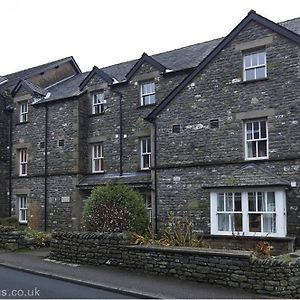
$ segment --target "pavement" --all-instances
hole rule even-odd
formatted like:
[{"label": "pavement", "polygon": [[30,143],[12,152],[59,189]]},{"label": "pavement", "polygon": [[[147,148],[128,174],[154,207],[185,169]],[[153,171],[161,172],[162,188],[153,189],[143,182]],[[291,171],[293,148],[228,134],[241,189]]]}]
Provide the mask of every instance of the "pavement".
[{"label": "pavement", "polygon": [[227,287],[222,287],[209,284],[195,282],[176,279],[177,278],[149,275],[135,271],[129,271],[111,266],[94,266],[71,264],[50,260],[47,258],[49,254],[49,249],[40,249],[36,250],[32,250],[9,252],[2,250],[0,252],[0,265],[14,269],[52,278],[99,288],[118,292],[130,296],[141,298],[181,299],[243,299],[266,298],[262,296],[239,289]]}]

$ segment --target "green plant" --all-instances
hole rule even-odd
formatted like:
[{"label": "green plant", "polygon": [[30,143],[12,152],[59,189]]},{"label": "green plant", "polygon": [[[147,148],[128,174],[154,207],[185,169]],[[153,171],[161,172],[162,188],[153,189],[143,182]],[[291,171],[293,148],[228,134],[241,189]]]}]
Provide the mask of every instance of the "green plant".
[{"label": "green plant", "polygon": [[147,212],[141,196],[137,191],[123,184],[109,185],[98,187],[93,190],[84,208],[83,219],[83,229],[87,231],[114,232],[134,231],[140,233],[145,233],[147,226]]},{"label": "green plant", "polygon": [[12,217],[6,217],[0,218],[0,225],[5,226],[11,226],[16,228],[17,229],[21,229],[22,227],[19,223],[18,219],[14,216],[10,216]]},{"label": "green plant", "polygon": [[25,238],[26,236],[29,240],[30,239],[34,240],[35,244],[36,247],[40,248],[48,246],[48,244],[50,240],[50,236],[48,233],[41,231],[40,231],[27,228],[24,230],[25,234]]}]

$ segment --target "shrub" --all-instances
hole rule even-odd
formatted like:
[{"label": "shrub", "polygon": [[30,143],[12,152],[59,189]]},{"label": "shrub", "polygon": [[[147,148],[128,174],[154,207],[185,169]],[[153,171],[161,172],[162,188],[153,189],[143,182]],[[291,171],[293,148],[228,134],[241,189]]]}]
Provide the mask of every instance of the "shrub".
[{"label": "shrub", "polygon": [[25,237],[34,241],[35,246],[39,248],[45,247],[49,246],[50,242],[50,235],[46,232],[35,230],[28,228],[27,227],[24,231],[25,233]]},{"label": "shrub", "polygon": [[22,227],[19,223],[18,219],[14,216],[10,216],[12,217],[6,217],[0,218],[0,225],[5,226],[11,226],[16,228],[17,229],[21,229]]},{"label": "shrub", "polygon": [[125,185],[118,184],[116,185],[110,184],[104,186],[98,187],[93,190],[85,206],[83,216],[83,229],[87,231],[114,232],[134,231],[142,233],[147,229],[147,212],[141,196],[137,191]]}]

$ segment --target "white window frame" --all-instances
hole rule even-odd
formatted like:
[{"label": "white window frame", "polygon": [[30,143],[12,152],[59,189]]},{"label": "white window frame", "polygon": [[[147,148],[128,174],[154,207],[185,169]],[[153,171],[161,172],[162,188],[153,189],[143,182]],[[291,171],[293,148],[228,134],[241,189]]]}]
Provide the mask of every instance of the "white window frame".
[{"label": "white window frame", "polygon": [[27,176],[28,166],[28,152],[27,148],[24,148],[19,150],[19,176]]},{"label": "white window frame", "polygon": [[[213,191],[210,194],[210,214],[211,230],[211,234],[218,235],[227,235],[250,236],[260,236],[281,237],[285,237],[287,233],[286,208],[286,194],[283,189],[263,188],[252,189],[232,189]],[[257,212],[253,211],[249,211],[248,200],[248,192],[260,192],[265,193],[270,192],[274,192],[275,198],[275,209],[274,214],[276,214],[276,232],[263,232],[263,222],[261,228],[261,232],[250,232],[249,225],[249,215],[253,213],[262,214],[268,213],[270,212],[262,211]],[[218,193],[225,193],[227,192],[234,193],[238,192],[241,193],[242,203],[242,231],[220,231],[218,227],[218,214],[217,207]]]},{"label": "white window frame", "polygon": [[[141,94],[140,102],[141,106],[145,106],[153,104],[157,103],[156,102],[156,97],[155,86],[155,82],[153,81],[148,81],[146,82],[141,82],[140,87],[140,96]],[[152,88],[151,91],[147,92],[144,91],[144,87],[147,85],[149,85],[153,86],[153,90]],[[153,98],[154,100],[154,101],[152,100]]]},{"label": "white window frame", "polygon": [[26,123],[28,120],[28,101],[24,101],[26,102],[21,102],[19,103],[20,117],[20,123]]},{"label": "white window frame", "polygon": [[[259,50],[254,52],[248,52],[243,54],[243,80],[245,81],[249,81],[254,80],[263,79],[267,77],[267,61],[266,52],[264,48],[263,50]],[[246,75],[246,71],[250,71],[248,70],[253,70],[254,72],[254,78],[248,79],[247,79]],[[264,76],[262,77],[257,78],[257,70],[263,68],[264,68]],[[265,55],[264,56],[264,62],[259,64],[258,59],[259,61],[258,57],[261,54]],[[250,66],[246,66],[246,61],[247,57],[249,57],[251,62],[251,64]],[[256,57],[256,59],[257,63],[253,62],[255,55]]]},{"label": "white window frame", "polygon": [[[140,139],[140,169],[143,170],[150,170],[151,166],[151,138],[152,137],[148,136]],[[146,150],[145,152],[143,148],[144,141],[146,144]],[[150,152],[149,150],[150,148]]]},{"label": "white window frame", "polygon": [[18,195],[18,201],[19,219],[19,223],[23,224],[27,224],[28,222],[27,215],[28,217],[28,199],[27,195]]},{"label": "white window frame", "polygon": [[[265,119],[255,119],[245,120],[244,123],[244,139],[245,145],[244,143],[245,151],[245,160],[257,160],[268,159],[269,157],[269,146],[268,127],[268,123],[267,119],[263,118]],[[259,156],[259,142],[263,141],[267,142],[266,143],[266,156]],[[255,143],[256,145],[256,152],[254,157],[249,157],[248,148],[248,143]],[[266,137],[261,137],[261,122],[265,122],[266,130]],[[247,124],[251,124],[250,123],[252,124],[252,130],[251,132],[252,138],[250,139],[247,138]],[[258,121],[259,128],[258,132],[259,136],[260,137],[256,138],[254,136],[255,129],[254,131],[254,123]]]},{"label": "white window frame", "polygon": [[151,193],[148,193],[144,194],[144,201],[147,212],[148,218],[149,223],[152,223],[152,215],[153,217],[152,208],[152,200]]},{"label": "white window frame", "polygon": [[[104,171],[104,154],[103,143],[92,144],[92,173],[103,173]],[[99,169],[96,167],[99,166]]]},{"label": "white window frame", "polygon": [[104,98],[104,94],[103,92],[99,92],[94,94],[93,93],[92,100],[92,114],[100,114],[105,112],[105,108],[106,100]]}]

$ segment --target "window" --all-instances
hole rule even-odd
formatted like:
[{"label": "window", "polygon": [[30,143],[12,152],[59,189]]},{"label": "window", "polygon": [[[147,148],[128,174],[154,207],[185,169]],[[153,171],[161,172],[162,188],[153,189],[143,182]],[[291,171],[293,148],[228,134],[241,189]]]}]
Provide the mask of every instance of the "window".
[{"label": "window", "polygon": [[242,216],[241,193],[231,193],[218,193],[217,204],[217,208],[218,230],[221,231],[231,231],[229,232],[238,231],[242,231]]},{"label": "window", "polygon": [[19,223],[27,224],[27,195],[19,195],[18,198],[19,216]]},{"label": "window", "polygon": [[105,105],[106,101],[104,99],[104,93],[98,93],[93,95],[93,101],[92,112],[93,114],[97,114],[104,113],[105,111]]},{"label": "window", "polygon": [[146,83],[142,83],[141,86],[141,106],[150,105],[150,104],[154,104],[156,100],[155,99],[155,83],[153,82],[148,82]]},{"label": "window", "polygon": [[28,121],[28,103],[27,101],[25,102],[21,102],[19,106],[20,112],[20,123],[24,123]]},{"label": "window", "polygon": [[92,172],[95,173],[99,173],[104,172],[104,163],[103,148],[103,144],[101,143],[97,144],[94,144],[92,147]]},{"label": "window", "polygon": [[145,206],[147,211],[149,223],[152,223],[152,203],[151,194],[149,193],[144,195]]},{"label": "window", "polygon": [[264,190],[260,189],[256,190],[252,190],[217,192],[211,192],[211,234],[231,235],[234,234],[238,235],[253,236],[278,236],[282,237],[286,235],[286,215],[285,192],[280,190]]},{"label": "window", "polygon": [[264,50],[260,50],[262,51],[252,53],[248,53],[244,54],[243,60],[244,70],[244,81],[254,80],[264,78],[268,77],[267,76],[266,56],[266,52]]},{"label": "window", "polygon": [[268,158],[268,135],[267,120],[252,120],[245,122],[245,155],[246,159],[250,160],[257,159],[263,159]]},{"label": "window", "polygon": [[28,158],[27,149],[23,149],[19,150],[19,175],[22,176],[26,176],[27,174]]},{"label": "window", "polygon": [[141,170],[149,170],[151,165],[151,141],[150,137],[145,137],[140,139],[140,147],[141,165]]}]

